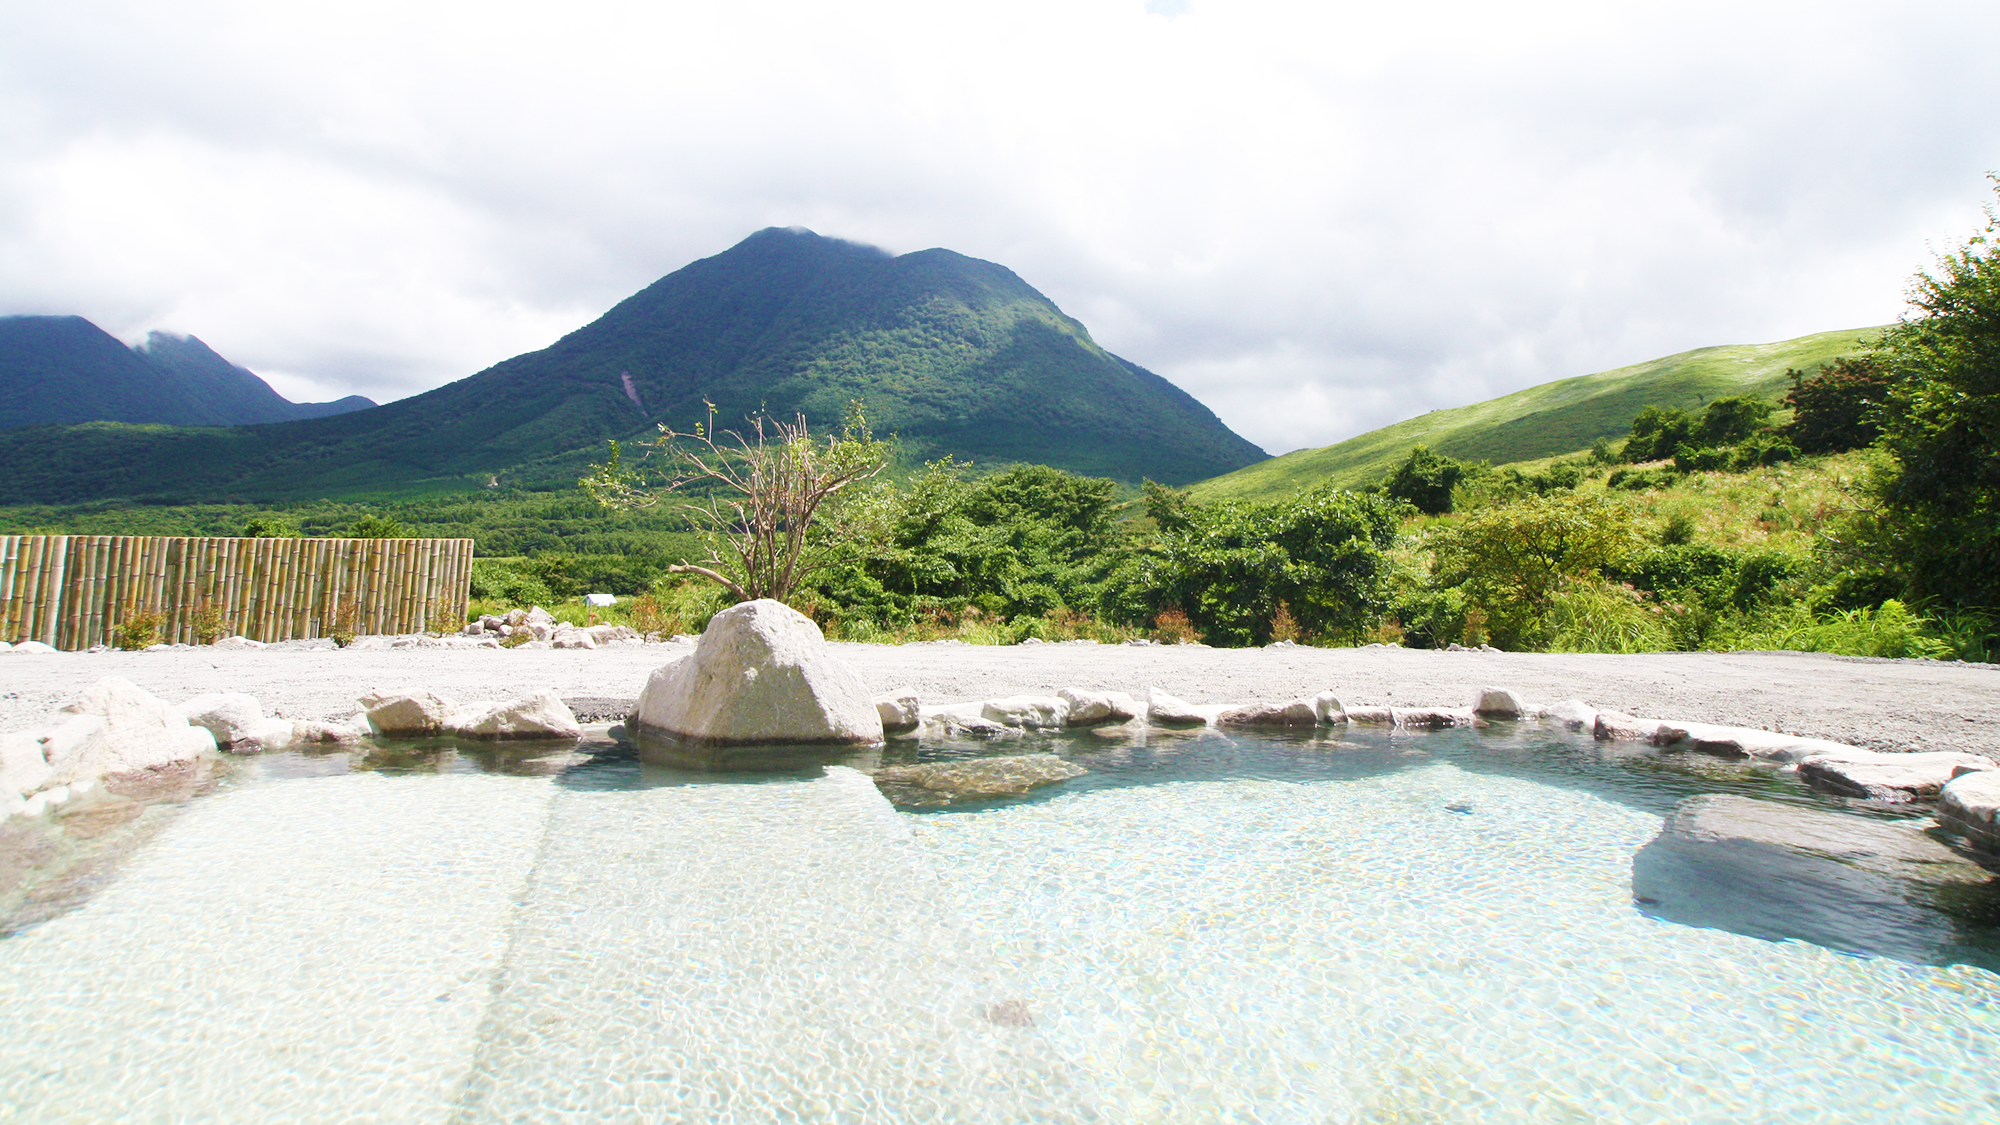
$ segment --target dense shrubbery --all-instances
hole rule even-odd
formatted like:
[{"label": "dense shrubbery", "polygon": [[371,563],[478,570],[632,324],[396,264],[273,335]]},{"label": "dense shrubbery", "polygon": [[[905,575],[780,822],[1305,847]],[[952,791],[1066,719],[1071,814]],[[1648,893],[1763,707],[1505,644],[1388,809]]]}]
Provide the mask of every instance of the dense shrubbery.
[{"label": "dense shrubbery", "polygon": [[1876,492],[1885,510],[1885,547],[1912,597],[1962,610],[2000,608],[2000,220],[1990,208],[1986,232],[1940,260],[1936,272],[1919,275],[1911,297],[1916,311],[1887,333],[1880,357],[1891,388],[1882,410],[1880,447],[1889,455]]},{"label": "dense shrubbery", "polygon": [[1386,604],[1387,550],[1396,538],[1398,506],[1387,498],[1321,488],[1273,505],[1227,502],[1202,507],[1157,486],[1149,490],[1148,510],[1159,530],[1159,544],[1144,559],[1141,598],[1159,608],[1178,608],[1214,644],[1266,643],[1276,638],[1280,621],[1288,617],[1302,638],[1349,640],[1359,637]]}]

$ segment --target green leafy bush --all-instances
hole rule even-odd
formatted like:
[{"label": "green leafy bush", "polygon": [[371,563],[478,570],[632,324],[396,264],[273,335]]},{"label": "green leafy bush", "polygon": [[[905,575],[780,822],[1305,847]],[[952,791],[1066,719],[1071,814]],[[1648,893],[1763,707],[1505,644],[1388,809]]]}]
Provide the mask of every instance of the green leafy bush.
[{"label": "green leafy bush", "polygon": [[1811,378],[1795,368],[1786,372],[1793,384],[1784,401],[1795,413],[1783,430],[1796,449],[1806,453],[1825,453],[1866,447],[1880,436],[1879,418],[1893,388],[1893,381],[1880,356],[1865,355],[1838,359],[1821,367]]},{"label": "green leafy bush", "polygon": [[1388,498],[1322,488],[1279,503],[1259,504],[1231,501],[1210,505],[1187,504],[1160,492],[1149,495],[1149,508],[1161,531],[1155,567],[1151,571],[1152,594],[1161,606],[1178,606],[1211,643],[1236,645],[1268,643],[1282,605],[1308,638],[1352,639],[1374,620],[1384,606],[1389,565],[1384,553],[1395,540],[1398,504]]},{"label": "green leafy bush", "polygon": [[1462,525],[1445,530],[1436,541],[1439,576],[1449,585],[1462,585],[1473,603],[1485,611],[1495,644],[1508,649],[1543,648],[1554,638],[1550,615],[1558,592],[1571,583],[1595,580],[1604,569],[1633,552],[1640,544],[1633,517],[1625,507],[1595,494],[1567,492],[1529,498],[1470,514]]},{"label": "green leafy bush", "polygon": [[1426,514],[1436,515],[1453,511],[1453,489],[1470,474],[1471,467],[1463,462],[1434,452],[1425,445],[1419,444],[1412,447],[1408,456],[1393,472],[1383,485],[1382,492],[1390,497],[1410,504]]}]

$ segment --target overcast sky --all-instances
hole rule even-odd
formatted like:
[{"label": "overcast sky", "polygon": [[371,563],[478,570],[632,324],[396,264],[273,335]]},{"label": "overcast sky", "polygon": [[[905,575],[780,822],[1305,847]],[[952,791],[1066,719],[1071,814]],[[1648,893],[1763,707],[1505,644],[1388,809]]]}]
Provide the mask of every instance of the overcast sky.
[{"label": "overcast sky", "polygon": [[1172,379],[1272,453],[1328,443],[1424,411],[1708,344],[1757,342],[1893,320],[1912,273],[1977,230],[2000,153],[2000,3],[1301,3],[1210,0],[1018,0],[1012,3],[427,3],[0,1],[0,313],[78,313],[131,342],[155,328],[195,334],[296,399],[408,396],[549,343],[652,280],[769,225],[797,225],[901,253],[938,245],[1007,265],[1086,324],[1103,345]]}]

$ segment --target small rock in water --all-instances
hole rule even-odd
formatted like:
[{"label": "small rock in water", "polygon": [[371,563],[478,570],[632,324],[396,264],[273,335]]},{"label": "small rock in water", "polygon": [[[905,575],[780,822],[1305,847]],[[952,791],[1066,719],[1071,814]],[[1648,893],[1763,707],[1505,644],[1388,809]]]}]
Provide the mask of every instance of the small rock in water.
[{"label": "small rock in water", "polygon": [[1152,724],[1164,727],[1186,727],[1206,725],[1207,719],[1186,702],[1154,687],[1148,692],[1147,718]]},{"label": "small rock in water", "polygon": [[377,733],[394,736],[418,736],[439,733],[454,708],[453,702],[426,689],[377,689],[357,700],[367,713],[367,720]]},{"label": "small rock in water", "polygon": [[985,701],[981,707],[981,716],[1008,726],[1027,728],[1058,728],[1068,722],[1069,704],[1058,696],[1031,696],[1023,695]]},{"label": "small rock in water", "polygon": [[1884,753],[1856,750],[1848,754],[1810,756],[1799,763],[1800,776],[1809,783],[1843,795],[1899,803],[1935,797],[1959,773],[1993,770],[1994,762],[1980,756],[1956,752]]},{"label": "small rock in water", "polygon": [[1216,721],[1219,726],[1274,727],[1287,728],[1312,727],[1319,723],[1319,712],[1312,700],[1296,700],[1282,704],[1254,704],[1233,708],[1218,715]]},{"label": "small rock in water", "polygon": [[1598,711],[1582,700],[1571,699],[1543,709],[1542,715],[1544,719],[1571,731],[1594,730]]},{"label": "small rock in water", "polygon": [[518,699],[465,706],[453,712],[445,724],[451,732],[462,737],[480,739],[576,738],[581,736],[581,727],[574,713],[553,691],[543,690]]},{"label": "small rock in water", "polygon": [[875,696],[874,703],[881,720],[885,734],[900,734],[915,730],[919,724],[921,716],[920,701],[914,694],[901,693]]},{"label": "small rock in water", "polygon": [[1439,708],[1391,708],[1392,725],[1399,728],[1434,729],[1457,727],[1467,727],[1476,725],[1476,717],[1470,709],[1462,710]]},{"label": "small rock in water", "polygon": [[938,807],[960,802],[1020,795],[1089,772],[1051,753],[885,767],[874,775],[875,784],[892,803],[907,807]]},{"label": "small rock in water", "polygon": [[1938,823],[1947,830],[1961,835],[1981,852],[2000,852],[2000,770],[1981,770],[1962,773],[1948,781],[1940,792],[1937,814]]},{"label": "small rock in water", "polygon": [[1067,704],[1067,723],[1073,727],[1110,722],[1123,722],[1134,718],[1139,710],[1136,701],[1124,693],[1102,693],[1065,688],[1058,692],[1058,697]]},{"label": "small rock in water", "polygon": [[1515,692],[1506,689],[1487,687],[1482,689],[1473,707],[1474,714],[1484,718],[1501,719],[1521,719],[1530,709]]},{"label": "small rock in water", "polygon": [[935,740],[970,737],[977,738],[996,738],[1019,737],[1023,733],[1021,728],[1008,726],[980,716],[955,713],[950,711],[939,711],[922,719],[923,738]]}]

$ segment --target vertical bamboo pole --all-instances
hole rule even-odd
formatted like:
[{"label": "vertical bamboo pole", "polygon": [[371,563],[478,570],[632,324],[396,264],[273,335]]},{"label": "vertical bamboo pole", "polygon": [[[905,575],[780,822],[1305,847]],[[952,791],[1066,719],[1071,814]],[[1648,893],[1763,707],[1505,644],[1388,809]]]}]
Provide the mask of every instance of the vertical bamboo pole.
[{"label": "vertical bamboo pole", "polygon": [[287,609],[288,613],[287,633],[290,638],[301,639],[308,635],[309,601],[314,570],[312,566],[313,552],[309,541],[301,539],[288,543],[292,561],[292,578]]},{"label": "vertical bamboo pole", "polygon": [[92,644],[106,644],[113,640],[116,623],[123,620],[121,600],[126,584],[125,563],[126,541],[133,537],[107,537],[104,547],[100,581],[98,635],[92,640]]},{"label": "vertical bamboo pole", "polygon": [[202,589],[218,628],[228,608],[225,600],[226,586],[223,569],[226,540],[210,539],[204,542],[203,558]]},{"label": "vertical bamboo pole", "polygon": [[368,541],[371,557],[370,604],[368,608],[374,627],[370,631],[378,633],[389,633],[387,596],[388,588],[388,555],[386,548],[387,540],[376,539]]},{"label": "vertical bamboo pole", "polygon": [[59,587],[63,595],[57,623],[57,647],[67,650],[74,650],[82,647],[79,643],[89,612],[89,589],[94,572],[92,536],[70,537],[66,559],[65,582]]},{"label": "vertical bamboo pole", "polygon": [[276,626],[282,639],[297,639],[300,635],[298,625],[299,607],[298,586],[304,572],[301,564],[302,560],[304,540],[287,539],[282,542],[280,553],[284,566],[284,583],[280,591]]},{"label": "vertical bamboo pole", "polygon": [[15,592],[19,576],[20,552],[22,537],[17,536],[0,537],[0,641],[12,642],[15,617]]},{"label": "vertical bamboo pole", "polygon": [[47,563],[47,536],[31,536],[23,553],[26,560],[22,567],[22,578],[18,580],[15,601],[19,611],[11,626],[14,635],[10,640],[35,639],[35,625],[39,620],[43,572]]},{"label": "vertical bamboo pole", "polygon": [[338,587],[337,580],[335,543],[327,540],[315,540],[315,564],[317,576],[313,600],[313,613],[309,626],[309,636],[322,637],[331,633]]},{"label": "vertical bamboo pole", "polygon": [[272,595],[267,614],[270,624],[271,639],[282,640],[291,638],[290,617],[292,601],[291,586],[296,574],[294,539],[272,540],[272,559],[275,570],[275,581],[272,588]]},{"label": "vertical bamboo pole", "polygon": [[420,540],[406,539],[399,542],[404,590],[402,601],[405,616],[401,632],[423,631],[426,627],[421,605],[423,545]]},{"label": "vertical bamboo pole", "polygon": [[187,616],[187,608],[180,596],[184,569],[183,538],[171,537],[164,541],[161,556],[161,599],[162,611],[166,618],[163,624],[163,638],[168,644],[182,642],[182,628]]},{"label": "vertical bamboo pole", "polygon": [[55,623],[56,647],[68,650],[74,649],[77,634],[76,619],[80,612],[87,612],[78,588],[87,585],[90,568],[89,563],[88,537],[65,537],[64,570],[61,581],[54,586],[58,597],[54,607],[57,617]]},{"label": "vertical bamboo pole", "polygon": [[320,636],[317,622],[322,601],[322,541],[308,539],[301,548],[304,574],[300,587],[299,610],[296,618],[295,635],[302,639]]},{"label": "vertical bamboo pole", "polygon": [[65,537],[64,569],[61,579],[55,586],[57,598],[53,608],[57,616],[54,625],[56,647],[68,650],[74,649],[77,632],[76,619],[82,604],[77,587],[87,585],[89,572],[88,537]]},{"label": "vertical bamboo pole", "polygon": [[251,539],[245,542],[250,552],[245,577],[248,590],[248,616],[252,627],[245,632],[255,640],[269,641],[269,618],[273,581],[275,577],[271,563],[270,539]]},{"label": "vertical bamboo pole", "polygon": [[111,638],[110,627],[114,608],[113,602],[118,586],[119,539],[125,537],[99,536],[95,547],[96,571],[93,584],[91,629],[92,635],[86,639],[85,647],[106,644]]},{"label": "vertical bamboo pole", "polygon": [[249,580],[249,541],[239,537],[230,539],[231,555],[228,575],[231,586],[231,627],[228,631],[234,635],[246,635],[252,626],[250,611],[251,586]]},{"label": "vertical bamboo pole", "polygon": [[218,544],[216,580],[219,588],[218,604],[221,612],[222,622],[219,630],[225,635],[240,633],[240,623],[237,618],[236,594],[237,590],[237,540],[229,538],[221,540]]},{"label": "vertical bamboo pole", "polygon": [[393,625],[383,631],[398,634],[408,632],[410,628],[407,602],[408,586],[408,559],[403,540],[385,540],[383,545],[385,552],[385,566],[388,582],[386,603],[392,618]]}]

